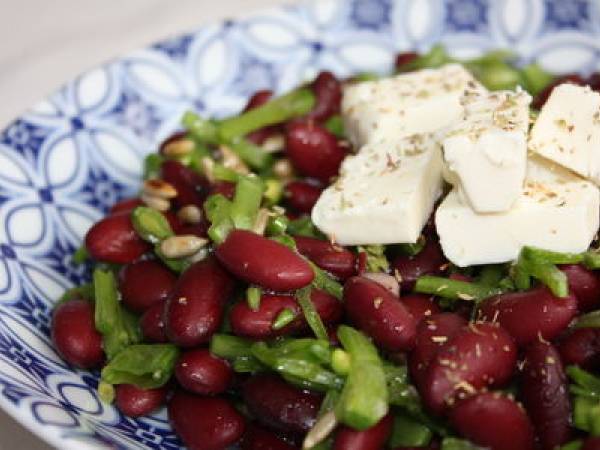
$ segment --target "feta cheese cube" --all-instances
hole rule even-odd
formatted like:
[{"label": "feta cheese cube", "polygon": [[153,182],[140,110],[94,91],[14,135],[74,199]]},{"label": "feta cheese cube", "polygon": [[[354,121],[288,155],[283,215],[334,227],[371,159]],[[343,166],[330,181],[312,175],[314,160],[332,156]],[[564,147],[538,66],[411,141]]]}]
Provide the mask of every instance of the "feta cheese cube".
[{"label": "feta cheese cube", "polygon": [[434,203],[441,193],[443,181],[441,176],[442,160],[439,138],[431,133],[399,139],[394,143],[381,143],[364,146],[358,155],[347,158],[342,165],[340,179],[324,191],[312,211],[312,219],[316,226],[333,240],[343,245],[406,243],[416,242],[433,209]]},{"label": "feta cheese cube", "polygon": [[532,99],[525,91],[500,91],[489,93],[474,92],[465,94],[461,100],[464,110],[464,117],[451,128],[443,142],[444,156],[450,176],[447,178],[456,188],[463,201],[468,203],[476,212],[482,213],[506,211],[510,209],[521,193],[526,170],[527,146],[527,133],[529,126],[529,105]]},{"label": "feta cheese cube", "polygon": [[394,141],[399,138],[421,133],[434,132],[449,125],[461,117],[463,110],[460,99],[465,90],[486,91],[463,66],[458,64],[449,64],[437,69],[426,69],[379,80],[354,84],[345,88],[342,103],[342,115],[344,119],[345,129],[349,138],[357,148],[367,143],[388,140]]},{"label": "feta cheese cube", "polygon": [[562,84],[554,89],[540,113],[531,131],[529,143],[529,149],[591,180],[596,184],[600,186],[600,94],[588,88],[571,84]]},{"label": "feta cheese cube", "polygon": [[526,182],[521,195],[511,210],[502,213],[478,214],[462,201],[456,190],[452,191],[437,209],[435,220],[443,252],[450,261],[461,267],[480,264],[500,263],[515,260],[523,246],[533,246],[560,252],[581,252],[587,250],[599,226],[600,206],[600,192],[596,186],[549,162],[533,156],[528,163]]}]

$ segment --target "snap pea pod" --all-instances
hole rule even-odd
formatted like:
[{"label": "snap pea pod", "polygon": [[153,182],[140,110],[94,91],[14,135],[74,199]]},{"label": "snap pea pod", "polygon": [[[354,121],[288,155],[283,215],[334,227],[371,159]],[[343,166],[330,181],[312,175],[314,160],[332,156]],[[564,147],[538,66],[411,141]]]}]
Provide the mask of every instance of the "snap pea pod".
[{"label": "snap pea pod", "polygon": [[181,351],[173,344],[139,344],[130,346],[119,352],[102,370],[101,375],[104,382],[112,384],[133,384],[142,389],[156,388],[164,385],[172,376],[175,364]]},{"label": "snap pea pod", "polygon": [[337,334],[344,348],[351,355],[351,368],[335,409],[335,414],[340,422],[359,430],[364,430],[374,425],[388,413],[388,391],[382,362],[375,347],[364,334],[346,325],[342,325],[338,329]]},{"label": "snap pea pod", "polygon": [[326,341],[329,339],[327,331],[322,321],[311,300],[311,288],[307,287],[299,290],[296,295],[298,303],[302,309],[305,319],[311,329],[317,338]]},{"label": "snap pea pod", "polygon": [[492,296],[500,294],[502,290],[496,287],[492,287],[480,284],[427,275],[417,279],[414,290],[419,293],[430,294],[449,299],[456,300],[468,300],[479,301]]},{"label": "snap pea pod", "polygon": [[100,269],[96,269],[93,274],[93,278],[95,299],[95,327],[103,335],[103,346],[108,359],[110,360],[116,356],[119,352],[128,346],[141,341],[141,335],[137,318],[123,308],[119,302],[117,289],[114,274],[110,271],[104,271]]},{"label": "snap pea pod", "polygon": [[315,103],[315,96],[309,88],[300,88],[289,93],[271,100],[260,106],[233,117],[220,121],[218,125],[220,138],[228,141],[247,134],[260,128],[267,126],[285,122],[293,118],[304,115],[311,111]]}]

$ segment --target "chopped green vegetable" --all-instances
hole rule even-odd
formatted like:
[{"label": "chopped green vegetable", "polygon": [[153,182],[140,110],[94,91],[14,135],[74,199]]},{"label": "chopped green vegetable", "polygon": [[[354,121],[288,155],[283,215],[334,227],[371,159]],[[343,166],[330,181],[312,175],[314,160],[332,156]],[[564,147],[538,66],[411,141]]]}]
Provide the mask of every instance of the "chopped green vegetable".
[{"label": "chopped green vegetable", "polygon": [[273,206],[279,203],[283,196],[283,185],[281,181],[277,179],[273,178],[269,178],[264,181],[265,185],[264,199],[267,206]]},{"label": "chopped green vegetable", "polygon": [[234,152],[247,164],[254,169],[259,170],[263,170],[271,166],[273,160],[273,156],[261,147],[243,138],[238,138],[226,144]]},{"label": "chopped green vegetable", "polygon": [[93,283],[87,283],[82,285],[71,288],[65,291],[55,304],[55,308],[63,303],[71,300],[78,299],[94,300],[95,293]]},{"label": "chopped green vegetable", "polygon": [[566,368],[567,375],[572,379],[575,384],[571,386],[571,391],[575,390],[578,395],[582,395],[591,398],[600,398],[600,378],[584,370],[577,366],[570,366]]},{"label": "chopped green vegetable", "polygon": [[165,216],[157,210],[148,207],[138,206],[132,211],[131,216],[132,223],[134,228],[140,237],[146,241],[155,244],[165,239],[174,235],[169,223]]},{"label": "chopped green vegetable", "polygon": [[400,71],[403,72],[408,72],[428,68],[436,68],[453,61],[453,60],[447,53],[443,45],[435,45],[427,53],[420,55],[412,61],[401,66]]},{"label": "chopped green vegetable", "polygon": [[234,183],[238,181],[240,175],[232,169],[228,168],[223,165],[219,163],[214,163],[212,170],[212,174],[215,179],[218,180],[233,182]]},{"label": "chopped green vegetable", "polygon": [[230,217],[230,212],[232,203],[225,197],[221,194],[215,194],[208,197],[204,204],[204,209],[207,217],[211,224],[208,234],[212,241],[218,244],[224,241],[228,234],[234,227],[233,222]]},{"label": "chopped green vegetable", "polygon": [[408,244],[409,243],[401,244],[397,245],[396,247],[401,254],[408,256],[415,256],[421,252],[424,248],[427,242],[425,236],[422,235],[418,238],[416,243]]},{"label": "chopped green vegetable", "polygon": [[113,385],[105,382],[101,380],[98,385],[98,396],[102,402],[108,404],[112,404],[115,398],[115,390]]},{"label": "chopped green vegetable", "polygon": [[283,328],[288,325],[296,319],[296,313],[290,309],[284,308],[277,316],[274,320],[271,327],[274,330],[279,330]]},{"label": "chopped green vegetable", "polygon": [[581,263],[584,259],[584,254],[580,253],[564,253],[546,250],[535,247],[525,246],[522,250],[520,256],[536,263],[563,264],[576,264]]},{"label": "chopped green vegetable", "polygon": [[155,244],[154,251],[161,261],[170,269],[175,272],[180,273],[184,272],[191,264],[190,259],[182,258],[169,258],[164,255],[161,249],[160,242]]},{"label": "chopped green vegetable", "polygon": [[346,325],[341,325],[337,331],[338,337],[346,351],[351,355],[351,369],[335,409],[335,414],[340,422],[358,430],[364,430],[374,425],[382,419],[388,412],[388,392],[383,365],[376,348],[364,334]]},{"label": "chopped green vegetable", "polygon": [[343,139],[345,136],[344,124],[341,115],[332,115],[325,123],[325,128],[339,139]]},{"label": "chopped green vegetable", "polygon": [[262,105],[242,113],[236,116],[223,120],[219,124],[219,135],[224,141],[229,141],[247,134],[263,127],[284,122],[296,117],[304,115],[311,111],[315,103],[315,97],[311,90],[307,88],[300,88],[289,93],[269,101]]},{"label": "chopped green vegetable", "polygon": [[582,315],[577,318],[573,327],[576,328],[600,328],[600,310],[596,310],[586,314]]},{"label": "chopped green vegetable", "polygon": [[301,236],[319,238],[323,236],[314,225],[311,220],[310,216],[305,216],[300,218],[290,221],[288,227],[288,233],[292,236]]},{"label": "chopped green vegetable", "polygon": [[399,414],[394,417],[394,423],[392,431],[392,434],[388,443],[391,448],[402,447],[424,447],[428,445],[431,440],[433,435],[431,430],[426,426],[409,416],[404,414]]},{"label": "chopped green vegetable", "polygon": [[573,425],[580,430],[588,432],[593,436],[600,436],[600,401],[597,399],[592,399],[580,396],[575,396],[573,403]]},{"label": "chopped green vegetable", "polygon": [[343,286],[335,280],[324,271],[310,261],[307,261],[314,271],[315,277],[312,284],[315,288],[322,290],[337,298],[338,299],[342,299],[343,295]]},{"label": "chopped green vegetable", "polygon": [[417,279],[414,290],[419,293],[430,294],[453,300],[472,300],[476,302],[495,295],[502,293],[502,290],[496,287],[486,286],[481,284],[434,276],[427,275]]},{"label": "chopped green vegetable", "polygon": [[366,261],[366,267],[368,272],[387,272],[389,269],[389,263],[386,257],[385,252],[385,245],[369,245],[367,246],[362,246],[358,247],[358,253],[362,252],[366,253],[367,260]]},{"label": "chopped green vegetable", "polygon": [[557,268],[555,264],[564,264],[581,261],[582,256],[578,254],[559,253],[555,252],[547,251],[531,247],[524,247],[521,252],[513,270],[515,283],[519,289],[528,289],[530,286],[530,278],[532,277],[538,280],[545,285],[558,297],[566,297],[568,294],[568,281],[566,275]]},{"label": "chopped green vegetable", "polygon": [[204,119],[195,113],[190,111],[184,113],[181,122],[184,128],[186,128],[192,137],[197,139],[202,142],[212,143],[214,144],[218,142],[218,127],[213,121]]},{"label": "chopped green vegetable", "polygon": [[559,450],[578,450],[582,448],[583,442],[580,440],[574,440],[560,447]]},{"label": "chopped green vegetable", "polygon": [[348,375],[351,367],[351,359],[349,354],[344,350],[337,347],[332,353],[331,362],[331,366],[334,371],[338,374],[344,376]]},{"label": "chopped green vegetable", "polygon": [[535,96],[547,87],[554,80],[554,76],[544,70],[536,63],[532,63],[525,66],[521,69],[522,78],[524,81],[526,89],[530,94]]},{"label": "chopped green vegetable", "polygon": [[71,260],[74,265],[80,265],[84,263],[89,257],[89,254],[85,245],[81,245],[73,254]]},{"label": "chopped green vegetable", "polygon": [[159,178],[162,165],[165,160],[163,156],[157,153],[150,153],[145,157],[144,161],[143,178],[144,180],[156,178]]},{"label": "chopped green vegetable", "polygon": [[277,214],[269,218],[266,229],[266,234],[269,236],[277,236],[281,235],[286,232],[289,223],[289,219],[284,215]]},{"label": "chopped green vegetable", "polygon": [[261,289],[257,287],[249,287],[246,292],[246,298],[248,306],[252,311],[258,311],[260,307],[261,296],[262,294]]},{"label": "chopped green vegetable", "polygon": [[469,441],[452,437],[447,437],[442,441],[441,450],[483,450],[485,449],[474,444]]},{"label": "chopped green vegetable", "polygon": [[600,252],[597,248],[584,253],[583,256],[583,262],[586,267],[592,270],[596,270],[600,269]]},{"label": "chopped green vegetable", "polygon": [[479,284],[487,286],[495,287],[499,286],[501,280],[505,277],[506,273],[506,266],[501,264],[495,264],[483,266],[479,274],[478,281]]},{"label": "chopped green vegetable", "polygon": [[261,179],[252,175],[247,176],[240,176],[237,183],[234,197],[229,210],[229,215],[235,228],[248,230],[253,228],[257,214],[260,208],[264,186]]},{"label": "chopped green vegetable", "polygon": [[298,303],[302,309],[305,318],[309,326],[317,338],[326,341],[329,339],[327,331],[322,321],[311,300],[311,295],[312,287],[306,287],[297,291],[296,296]]},{"label": "chopped green vegetable", "polygon": [[210,352],[221,358],[229,360],[233,360],[240,357],[251,357],[252,353],[251,349],[253,342],[249,340],[235,336],[226,334],[214,334],[211,339],[210,344]]},{"label": "chopped green vegetable", "polygon": [[163,386],[172,376],[175,364],[179,356],[180,351],[174,344],[139,344],[129,346],[120,352],[102,369],[101,376],[103,381],[110,384],[132,384],[143,389],[157,388]]},{"label": "chopped green vegetable", "polygon": [[373,72],[362,72],[357,74],[352,77],[352,81],[358,82],[371,81],[375,81],[381,78],[382,77],[378,74]]}]

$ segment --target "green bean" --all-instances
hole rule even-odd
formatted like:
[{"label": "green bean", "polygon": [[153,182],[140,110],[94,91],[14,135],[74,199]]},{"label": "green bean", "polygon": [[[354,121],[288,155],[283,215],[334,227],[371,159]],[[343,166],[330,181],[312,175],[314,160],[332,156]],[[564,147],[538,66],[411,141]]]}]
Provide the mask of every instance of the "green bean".
[{"label": "green bean", "polygon": [[566,369],[567,374],[572,381],[577,385],[587,392],[586,396],[589,396],[594,398],[600,396],[600,378],[584,370],[577,366],[568,366]]},{"label": "green bean", "polygon": [[389,263],[386,257],[385,252],[385,245],[369,245],[367,246],[362,246],[358,247],[358,253],[362,252],[366,253],[366,267],[368,272],[387,272],[389,269]]},{"label": "green bean", "polygon": [[322,235],[317,229],[314,225],[309,217],[305,216],[291,221],[288,226],[288,233],[292,236],[300,236],[320,238]]},{"label": "green bean", "polygon": [[339,421],[358,430],[364,430],[374,425],[388,413],[388,393],[385,375],[382,362],[375,347],[365,335],[349,326],[341,325],[337,330],[338,337],[345,349],[350,355],[352,363],[351,368],[335,409],[335,414]]},{"label": "green bean", "polygon": [[425,246],[427,242],[425,237],[422,234],[417,240],[417,242],[408,244],[409,243],[401,244],[397,245],[397,250],[404,255],[409,256],[415,256],[421,252]]},{"label": "green bean", "polygon": [[296,319],[296,313],[290,309],[284,308],[277,316],[274,320],[271,327],[274,330],[279,330],[283,328],[288,325]]},{"label": "green bean", "polygon": [[310,383],[313,389],[320,391],[327,391],[333,389],[341,390],[344,385],[344,379],[338,375],[328,370],[313,362],[302,359],[279,357],[274,362],[272,368],[281,374],[287,376]]},{"label": "green bean", "polygon": [[171,344],[139,344],[129,346],[117,354],[102,370],[101,375],[104,382],[112,384],[133,384],[142,389],[148,389],[160,387],[167,383],[171,377],[180,352],[176,346]]},{"label": "green bean", "polygon": [[381,78],[382,77],[378,74],[373,72],[362,72],[357,74],[352,77],[352,81],[354,82],[375,81]]},{"label": "green bean", "polygon": [[229,210],[229,215],[233,223],[235,228],[244,229],[251,229],[254,225],[258,211],[260,208],[264,186],[261,179],[252,175],[240,176],[236,186],[234,197]]},{"label": "green bean", "polygon": [[101,401],[106,404],[112,404],[115,398],[116,393],[113,385],[105,382],[101,380],[98,385],[97,392],[98,390],[98,396]]},{"label": "green bean", "polygon": [[517,262],[516,269],[519,278],[515,279],[517,286],[521,289],[529,283],[525,283],[525,277],[532,277],[538,280],[549,288],[556,297],[564,297],[568,296],[568,281],[566,275],[556,267],[555,263],[545,262],[543,258],[530,257],[524,248]]},{"label": "green bean", "polygon": [[586,267],[592,270],[596,270],[600,269],[600,252],[597,248],[584,253],[583,256],[583,262]]},{"label": "green bean", "polygon": [[209,348],[210,348],[211,353],[223,359],[232,360],[239,357],[252,357],[252,353],[251,349],[253,342],[243,338],[226,334],[214,334],[211,339]]},{"label": "green bean", "polygon": [[331,362],[331,366],[334,371],[335,372],[340,375],[345,376],[350,372],[351,366],[351,359],[349,354],[345,350],[337,348],[332,352]]},{"label": "green bean", "polygon": [[554,80],[554,76],[544,70],[536,63],[531,63],[521,68],[521,72],[526,88],[530,94],[535,96],[547,87]]},{"label": "green bean", "polygon": [[140,237],[150,243],[155,244],[165,239],[174,235],[169,223],[165,216],[157,210],[148,207],[138,206],[132,211],[131,216],[132,223],[134,228]]},{"label": "green bean", "polygon": [[66,290],[56,303],[55,308],[63,303],[74,299],[78,299],[82,298],[88,300],[94,300],[95,295],[93,283],[87,283],[82,285],[71,288]]},{"label": "green bean", "polygon": [[215,144],[218,142],[218,126],[212,121],[204,119],[195,113],[187,110],[182,117],[182,126],[187,129],[191,136],[203,142]]},{"label": "green bean", "polygon": [[281,235],[286,232],[287,227],[289,223],[289,219],[284,215],[275,215],[269,218],[266,229],[266,234],[269,236],[276,236]]},{"label": "green bean", "polygon": [[322,290],[337,298],[338,299],[342,299],[343,295],[343,286],[335,280],[324,271],[310,261],[307,261],[314,271],[315,277],[312,284],[315,288]]},{"label": "green bean", "polygon": [[311,300],[311,295],[312,287],[307,287],[297,291],[296,296],[298,303],[302,309],[305,319],[307,323],[317,338],[326,341],[329,339],[327,331],[322,321]]},{"label": "green bean", "polygon": [[239,174],[233,170],[219,163],[214,163],[212,170],[212,175],[216,180],[227,181],[235,183],[239,180]]},{"label": "green bean", "polygon": [[215,194],[208,197],[204,204],[204,209],[207,217],[211,224],[208,231],[208,235],[212,241],[218,244],[224,241],[228,234],[233,228],[233,223],[230,217],[230,212],[232,203],[225,197],[221,194]]},{"label": "green bean", "polygon": [[482,66],[466,62],[465,65],[484,86],[491,90],[503,90],[507,89],[511,90],[522,83],[521,73],[509,64],[502,61],[491,61]]},{"label": "green bean", "polygon": [[170,258],[166,257],[162,251],[161,247],[160,242],[157,242],[154,248],[154,252],[163,263],[170,269],[175,272],[180,273],[184,272],[191,264],[190,260],[183,258]]},{"label": "green bean", "polygon": [[325,128],[339,139],[343,139],[345,136],[344,124],[341,115],[334,115],[328,119],[325,123]]},{"label": "green bean", "polygon": [[441,450],[484,450],[483,448],[478,446],[474,444],[469,441],[457,438],[451,437],[447,437],[442,440]]},{"label": "green bean", "polygon": [[435,45],[427,53],[420,55],[412,61],[402,66],[400,71],[407,72],[428,68],[436,68],[453,61],[453,59],[449,57],[443,45]]},{"label": "green bean", "polygon": [[252,168],[258,170],[264,170],[272,164],[273,160],[272,154],[265,152],[263,148],[243,138],[236,138],[236,139],[227,143],[228,147],[242,159],[247,164]]},{"label": "green bean", "polygon": [[420,293],[431,294],[445,298],[455,300],[468,300],[479,301],[492,296],[502,293],[501,289],[494,287],[487,286],[475,283],[433,276],[423,276],[417,279],[414,290]]},{"label": "green bean", "polygon": [[506,270],[505,265],[499,264],[493,265],[487,265],[482,268],[479,274],[478,281],[479,284],[487,286],[495,287],[499,286],[499,284],[504,277]]},{"label": "green bean", "polygon": [[583,444],[582,440],[574,440],[565,444],[558,449],[561,450],[580,450],[583,445]]},{"label": "green bean", "polygon": [[159,178],[162,164],[165,160],[163,156],[157,153],[151,153],[146,156],[144,160],[143,179],[145,180],[153,178]]},{"label": "green bean", "polygon": [[581,263],[584,259],[584,254],[580,253],[564,253],[546,250],[536,247],[526,246],[521,250],[520,257],[536,263],[563,264],[576,264]]},{"label": "green bean", "polygon": [[246,300],[249,308],[253,311],[258,311],[260,307],[261,297],[262,293],[260,288],[256,287],[248,287],[246,294]]},{"label": "green bean", "polygon": [[573,401],[573,425],[579,429],[587,432],[594,436],[600,436],[600,402],[596,399],[592,399],[580,396],[576,396]]},{"label": "green bean", "polygon": [[428,445],[433,436],[432,431],[426,426],[409,416],[404,414],[399,414],[394,417],[394,423],[391,436],[388,442],[389,448],[404,447],[424,447]]},{"label": "green bean", "polygon": [[600,328],[600,310],[596,310],[586,314],[582,315],[577,318],[573,328]]},{"label": "green bean", "polygon": [[315,103],[315,97],[311,90],[307,88],[300,88],[287,94],[271,100],[260,106],[228,119],[223,120],[219,124],[219,134],[222,139],[229,141],[247,134],[253,131],[267,126],[285,122],[295,117],[304,115],[311,111]]},{"label": "green bean", "polygon": [[264,195],[265,203],[269,206],[273,206],[279,203],[283,196],[283,185],[281,181],[273,178],[269,178],[264,180],[265,184],[265,190]]},{"label": "green bean", "polygon": [[89,254],[85,245],[83,245],[76,249],[71,258],[72,263],[77,266],[82,264],[86,262],[85,261],[89,259]]}]

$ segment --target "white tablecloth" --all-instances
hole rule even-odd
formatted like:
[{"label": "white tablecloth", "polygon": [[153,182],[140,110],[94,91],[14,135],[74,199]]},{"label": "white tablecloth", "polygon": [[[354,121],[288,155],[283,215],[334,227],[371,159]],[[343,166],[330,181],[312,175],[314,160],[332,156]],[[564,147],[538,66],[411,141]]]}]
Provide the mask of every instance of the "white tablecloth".
[{"label": "white tablecloth", "polygon": [[[81,72],[102,62],[161,38],[176,34],[222,18],[239,16],[261,8],[285,3],[281,0],[83,0],[3,0],[0,9],[0,129],[24,110]],[[51,448],[26,431],[4,412],[0,411],[0,450],[47,450]]]}]

